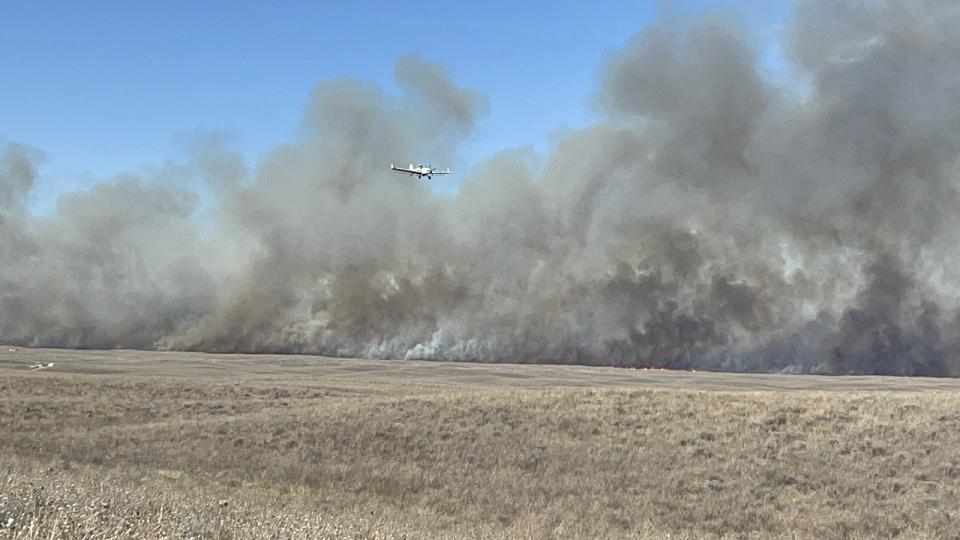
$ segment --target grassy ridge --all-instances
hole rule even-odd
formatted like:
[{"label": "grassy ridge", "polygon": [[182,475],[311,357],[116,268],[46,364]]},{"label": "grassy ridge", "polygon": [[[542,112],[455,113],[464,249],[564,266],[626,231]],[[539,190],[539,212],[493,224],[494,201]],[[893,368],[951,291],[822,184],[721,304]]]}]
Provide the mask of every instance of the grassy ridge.
[{"label": "grassy ridge", "polygon": [[939,537],[955,531],[960,509],[960,396],[949,392],[691,392],[673,389],[510,388],[500,385],[437,383],[372,384],[359,374],[317,379],[275,373],[259,377],[168,377],[107,374],[71,375],[6,371],[0,377],[0,415],[4,436],[0,440],[0,512],[1,538],[61,537],[190,536],[216,538],[296,537],[665,537],[872,537]]}]

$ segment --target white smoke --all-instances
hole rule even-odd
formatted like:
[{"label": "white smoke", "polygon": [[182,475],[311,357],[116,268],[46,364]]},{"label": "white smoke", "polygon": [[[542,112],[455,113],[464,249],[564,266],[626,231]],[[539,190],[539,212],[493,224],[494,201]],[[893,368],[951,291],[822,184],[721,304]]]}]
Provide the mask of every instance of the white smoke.
[{"label": "white smoke", "polygon": [[388,95],[375,85],[346,79],[320,83],[311,94],[303,120],[305,139],[276,148],[252,169],[213,136],[196,141],[190,166],[216,198],[210,210],[201,212],[198,196],[170,181],[122,176],[61,199],[53,217],[32,217],[24,208],[40,158],[22,146],[7,144],[0,159],[0,339],[30,345],[77,347],[128,347],[243,352],[303,352],[374,357],[663,366],[726,369],[960,375],[960,237],[960,7],[944,0],[854,2],[800,1],[785,36],[790,58],[812,89],[799,98],[759,76],[757,55],[736,25],[721,17],[659,24],[640,32],[605,68],[598,95],[607,119],[563,138],[540,166],[529,151],[506,150],[481,165],[453,199],[432,196],[421,185],[391,174],[384,165],[427,153],[449,159],[489,106],[480,92],[456,86],[444,69],[416,56],[404,56],[395,65],[401,96]]}]

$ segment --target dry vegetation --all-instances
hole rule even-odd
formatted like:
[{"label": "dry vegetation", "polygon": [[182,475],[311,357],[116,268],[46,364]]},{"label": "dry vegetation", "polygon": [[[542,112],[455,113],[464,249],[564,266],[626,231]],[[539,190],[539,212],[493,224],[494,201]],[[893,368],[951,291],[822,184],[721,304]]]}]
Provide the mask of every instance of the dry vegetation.
[{"label": "dry vegetation", "polygon": [[[665,537],[798,538],[949,537],[960,529],[960,396],[953,381],[861,379],[858,391],[851,379],[659,373],[552,366],[479,366],[339,360],[297,357],[228,357],[147,353],[82,353],[23,351],[0,358],[0,538],[176,538]],[[25,366],[40,359],[56,360],[55,368],[30,372]],[[729,391],[746,384],[766,391]]]}]

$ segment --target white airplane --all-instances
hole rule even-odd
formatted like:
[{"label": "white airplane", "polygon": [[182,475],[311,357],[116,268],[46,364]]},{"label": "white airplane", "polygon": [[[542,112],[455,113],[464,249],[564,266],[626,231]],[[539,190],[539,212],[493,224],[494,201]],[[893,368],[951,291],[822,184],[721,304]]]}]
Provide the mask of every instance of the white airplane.
[{"label": "white airplane", "polygon": [[434,175],[452,174],[452,172],[449,168],[443,171],[436,169],[431,166],[425,166],[421,164],[417,164],[416,167],[411,163],[408,168],[396,167],[391,163],[391,170],[393,171],[410,174],[412,176],[417,175],[419,180],[425,175],[429,180]]}]

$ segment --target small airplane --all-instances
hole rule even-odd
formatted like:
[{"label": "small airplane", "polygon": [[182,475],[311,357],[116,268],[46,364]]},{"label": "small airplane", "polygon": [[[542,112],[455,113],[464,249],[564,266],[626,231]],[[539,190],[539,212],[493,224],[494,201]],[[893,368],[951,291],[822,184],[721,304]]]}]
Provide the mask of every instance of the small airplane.
[{"label": "small airplane", "polygon": [[391,163],[391,170],[393,171],[410,174],[412,176],[417,175],[419,180],[425,175],[429,180],[434,175],[452,174],[452,172],[449,168],[443,171],[436,169],[431,166],[425,166],[421,164],[417,164],[416,167],[411,163],[408,168],[396,167]]}]

